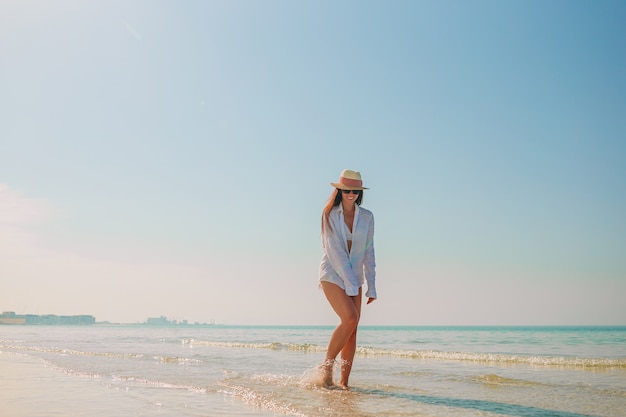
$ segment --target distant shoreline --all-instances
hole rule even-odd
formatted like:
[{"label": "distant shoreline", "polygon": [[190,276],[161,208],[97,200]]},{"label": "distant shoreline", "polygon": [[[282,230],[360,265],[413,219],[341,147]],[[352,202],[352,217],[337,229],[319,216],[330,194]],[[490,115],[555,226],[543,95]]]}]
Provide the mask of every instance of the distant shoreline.
[{"label": "distant shoreline", "polygon": [[[458,331],[478,331],[483,330],[487,331],[508,330],[550,331],[561,330],[587,330],[591,331],[598,330],[618,330],[626,332],[626,325],[513,325],[509,326],[505,325],[487,325],[483,326],[473,325],[399,325],[363,325],[359,328],[369,331],[392,331],[396,330],[419,331],[435,331],[439,330]],[[207,323],[169,324],[125,323],[106,322],[96,322],[92,324],[8,324],[0,322],[0,326],[33,326],[42,327],[46,326],[97,327],[131,327],[154,328],[219,328],[242,329],[308,329],[315,330],[324,329],[331,330],[335,328],[335,325],[254,325]]]},{"label": "distant shoreline", "polygon": [[19,315],[14,312],[6,311],[0,314],[0,325],[92,325],[96,323],[95,317],[90,315],[74,315],[70,316],[62,315],[61,316],[52,314],[42,315],[27,314]]},{"label": "distant shoreline", "polygon": [[47,314],[43,315],[33,314],[17,314],[12,311],[4,311],[0,316],[0,325],[15,326],[31,325],[40,326],[90,326],[94,325],[107,326],[127,326],[131,325],[138,326],[185,326],[189,327],[202,326],[215,326],[214,320],[210,323],[200,323],[198,322],[190,323],[186,320],[169,320],[164,316],[156,318],[148,318],[145,322],[139,323],[114,323],[107,321],[97,322],[95,317],[91,315],[63,315]]},{"label": "distant shoreline", "polygon": [[[121,327],[126,326],[149,327],[168,327],[191,328],[216,327],[239,328],[243,329],[250,328],[300,329],[304,328],[317,329],[333,329],[336,325],[304,325],[290,324],[286,325],[276,324],[269,325],[257,324],[225,324],[212,322],[189,322],[185,320],[169,320],[164,316],[156,318],[149,318],[143,322],[125,323],[121,322],[97,321],[93,315],[73,315],[69,316],[49,314],[44,315],[26,314],[18,314],[10,311],[6,311],[0,314],[0,326],[84,326]],[[552,324],[548,325],[361,325],[361,329],[374,330],[420,330],[424,331],[433,330],[482,330],[512,329],[519,330],[527,329],[535,331],[543,329],[552,331],[556,329],[587,329],[591,330],[598,329],[614,329],[626,331],[626,324],[557,325]]]}]

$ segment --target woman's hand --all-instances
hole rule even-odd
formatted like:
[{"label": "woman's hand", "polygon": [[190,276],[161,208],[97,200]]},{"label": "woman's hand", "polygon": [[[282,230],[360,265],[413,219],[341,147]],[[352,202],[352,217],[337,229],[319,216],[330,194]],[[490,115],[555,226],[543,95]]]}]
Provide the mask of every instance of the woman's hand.
[{"label": "woman's hand", "polygon": [[367,303],[368,304],[369,304],[376,300],[376,298],[369,297]]}]

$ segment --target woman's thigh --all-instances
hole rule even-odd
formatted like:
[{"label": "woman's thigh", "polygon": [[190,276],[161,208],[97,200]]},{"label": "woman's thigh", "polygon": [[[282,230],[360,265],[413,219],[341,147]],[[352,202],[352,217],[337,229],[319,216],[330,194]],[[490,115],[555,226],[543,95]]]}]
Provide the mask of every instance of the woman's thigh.
[{"label": "woman's thigh", "polygon": [[358,322],[360,315],[362,294],[359,288],[359,295],[351,297],[347,295],[344,290],[335,284],[326,281],[322,281],[321,284],[323,291],[331,306],[336,313],[343,321],[348,320],[353,320]]}]

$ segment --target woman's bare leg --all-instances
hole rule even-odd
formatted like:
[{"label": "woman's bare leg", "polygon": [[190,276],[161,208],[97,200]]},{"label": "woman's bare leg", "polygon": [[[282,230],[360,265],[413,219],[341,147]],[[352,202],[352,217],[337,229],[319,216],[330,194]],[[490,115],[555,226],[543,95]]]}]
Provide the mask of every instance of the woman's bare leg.
[{"label": "woman's bare leg", "polygon": [[[341,352],[341,374],[339,384],[343,389],[348,389],[348,382],[352,367],[353,360],[355,355],[357,343],[357,328],[356,326],[348,339]],[[359,296],[355,297],[350,297],[354,303],[360,318],[361,306],[361,291],[359,291]]]},{"label": "woman's bare leg", "polygon": [[[345,291],[335,284],[322,281],[321,286],[331,306],[340,319],[340,323],[332,333],[327,350],[326,359],[322,367],[325,373],[324,380],[324,385],[332,385],[332,374],[334,361],[338,354],[342,351],[342,359],[345,360],[349,357],[350,367],[356,346],[356,329],[359,321],[360,313],[360,306],[361,290],[359,290],[359,295],[352,297],[348,296]],[[352,343],[351,338],[354,340],[354,347],[349,346],[344,355],[343,351],[349,341]],[[347,388],[347,376],[344,381],[342,365],[342,383],[345,382]],[[347,369],[347,375],[349,376],[350,369]]]}]

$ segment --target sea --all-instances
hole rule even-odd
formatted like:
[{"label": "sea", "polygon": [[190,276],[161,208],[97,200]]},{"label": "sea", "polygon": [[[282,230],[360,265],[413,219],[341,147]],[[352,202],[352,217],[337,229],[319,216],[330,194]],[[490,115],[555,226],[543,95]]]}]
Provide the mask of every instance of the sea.
[{"label": "sea", "polygon": [[332,416],[427,416],[431,417],[470,416],[576,417],[591,416],[626,416],[626,327],[360,327],[349,391],[321,387],[318,366],[324,359],[326,346],[333,328],[328,326],[122,325],[62,326],[0,325],[0,415],[7,417],[87,416],[91,417],[146,416],[172,417],[245,416]]}]

